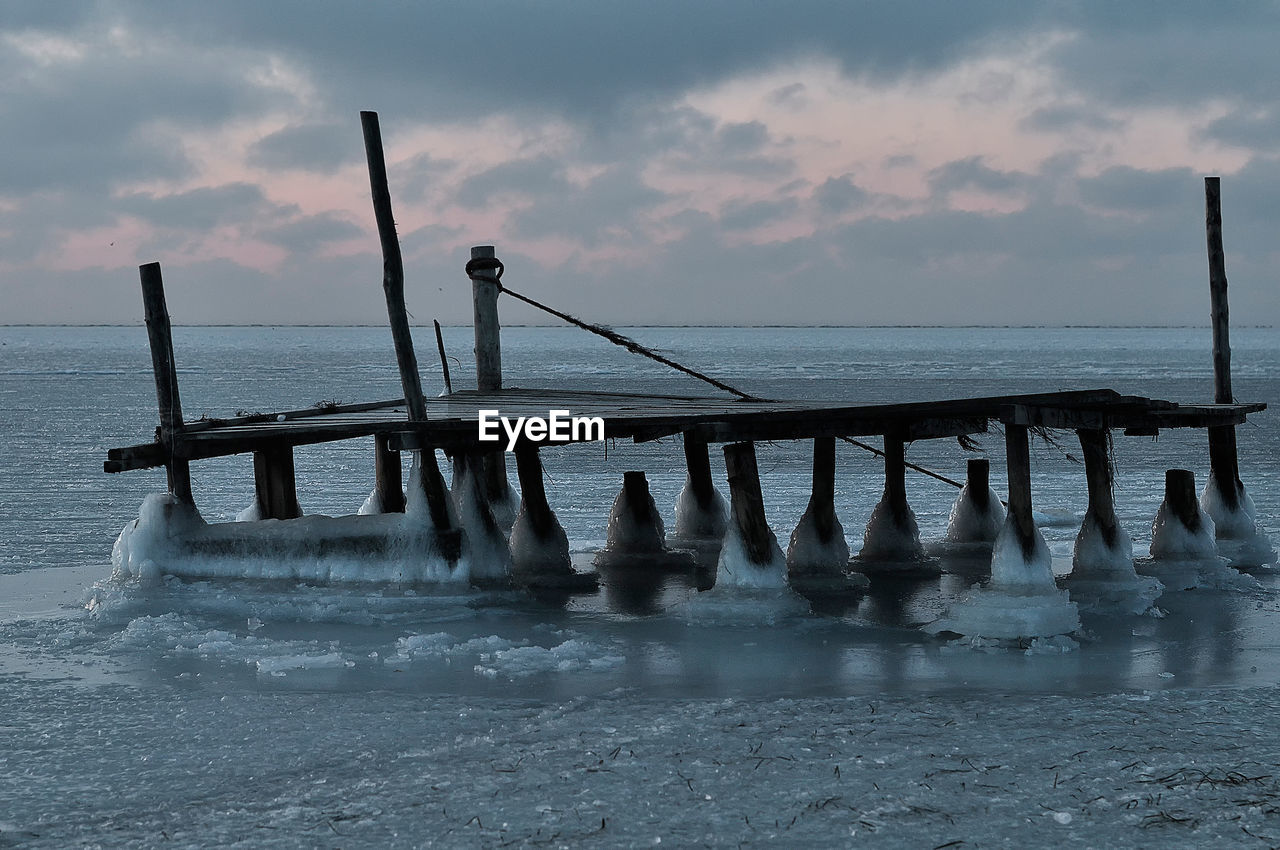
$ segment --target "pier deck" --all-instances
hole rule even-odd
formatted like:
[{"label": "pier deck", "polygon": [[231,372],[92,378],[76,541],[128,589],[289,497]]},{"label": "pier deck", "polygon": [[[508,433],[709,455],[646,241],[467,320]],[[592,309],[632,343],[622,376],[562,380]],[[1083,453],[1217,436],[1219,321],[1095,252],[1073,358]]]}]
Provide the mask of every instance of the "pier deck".
[{"label": "pier deck", "polygon": [[[384,437],[392,449],[442,448],[448,451],[501,448],[503,444],[478,442],[478,411],[496,408],[504,417],[547,416],[550,410],[565,410],[576,416],[601,417],[607,439],[631,439],[639,443],[686,432],[710,443],[890,434],[907,441],[985,433],[990,422],[1064,429],[1121,429],[1131,434],[1153,434],[1166,428],[1237,425],[1266,404],[1182,404],[1099,389],[874,405],[794,401],[747,401],[723,398],[515,388],[490,391],[467,390],[426,400],[427,421],[409,422],[403,399],[363,404],[325,406],[224,419],[203,419],[184,423],[171,434],[172,457],[191,460],[370,436]],[[104,468],[108,473],[165,466],[171,454],[160,441],[109,450]]]}]

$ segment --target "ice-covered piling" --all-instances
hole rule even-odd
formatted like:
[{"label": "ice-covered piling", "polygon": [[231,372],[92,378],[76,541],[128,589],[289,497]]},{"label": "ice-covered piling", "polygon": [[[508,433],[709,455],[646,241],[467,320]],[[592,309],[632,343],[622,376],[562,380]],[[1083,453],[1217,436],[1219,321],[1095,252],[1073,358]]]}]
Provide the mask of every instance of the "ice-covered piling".
[{"label": "ice-covered piling", "polygon": [[510,536],[513,579],[524,584],[549,587],[575,587],[588,584],[594,586],[597,578],[576,573],[571,567],[567,535],[547,500],[543,479],[543,470],[537,446],[524,441],[516,446],[515,452],[522,499]]},{"label": "ice-covered piling", "polygon": [[454,459],[454,496],[462,527],[467,536],[471,583],[481,586],[504,583],[511,579],[512,559],[506,535],[494,517],[484,490],[482,475],[482,457],[477,453],[458,453]]},{"label": "ice-covered piling", "polygon": [[724,498],[715,488],[712,480],[707,442],[686,431],[684,438],[684,450],[687,468],[686,481],[677,501],[672,544],[712,552],[718,550],[724,535],[728,519],[728,509]]},{"label": "ice-covered piling", "polygon": [[403,473],[400,452],[390,448],[387,438],[383,435],[376,435],[375,440],[375,487],[364,505],[361,509],[361,513],[396,513],[405,511],[405,496],[402,484]]},{"label": "ice-covered piling", "polygon": [[717,586],[764,587],[780,588],[786,585],[786,563],[776,538],[766,520],[760,480],[753,442],[742,442],[723,446],[730,490],[731,518],[727,528],[717,565]]},{"label": "ice-covered piling", "polygon": [[826,593],[845,593],[865,587],[869,581],[860,574],[847,572],[850,551],[834,506],[835,484],[835,440],[831,436],[814,439],[813,458],[813,474],[811,496],[805,511],[790,538],[786,557],[788,581],[796,589]]},{"label": "ice-covered piling", "polygon": [[1072,570],[1066,581],[1072,597],[1082,610],[1103,614],[1140,614],[1152,611],[1152,604],[1164,588],[1156,579],[1138,576],[1135,570],[1131,539],[1120,525],[1114,509],[1113,484],[1110,432],[1103,429],[1081,429],[1077,432],[1082,449],[1088,489],[1088,507],[1075,543]]},{"label": "ice-covered piling", "polygon": [[924,551],[920,540],[917,520],[907,501],[905,485],[905,444],[901,435],[887,434],[884,439],[885,489],[881,499],[874,509],[866,526],[863,545],[858,557],[861,562],[876,562],[876,569],[888,572],[896,570],[919,571],[924,560]]},{"label": "ice-covered piling", "polygon": [[1025,425],[1006,423],[1005,429],[1009,484],[1008,514],[993,546],[990,581],[984,586],[975,586],[964,599],[950,607],[943,617],[926,626],[926,631],[934,633],[951,632],[970,638],[1021,640],[1056,637],[1076,631],[1080,627],[1076,603],[1071,602],[1066,591],[1057,588],[1052,571],[1052,558],[1044,538],[1034,523],[1032,513],[1028,432]]},{"label": "ice-covered piling", "polygon": [[260,513],[259,519],[293,519],[303,515],[297,499],[293,447],[287,444],[278,444],[258,450],[253,453],[255,484],[255,502]]},{"label": "ice-covered piling", "polygon": [[695,566],[694,558],[686,552],[672,552],[666,547],[664,524],[650,492],[644,471],[626,471],[624,477],[623,486],[613,504],[608,521],[608,534],[606,547],[597,554],[595,561],[598,567],[639,567],[645,569],[688,569]]},{"label": "ice-covered piling", "polygon": [[952,505],[946,535],[946,542],[959,544],[980,543],[994,543],[1004,523],[1005,509],[998,495],[989,485],[989,459],[977,458],[968,460],[966,483]]},{"label": "ice-covered piling", "polygon": [[1197,504],[1194,475],[1191,470],[1171,469],[1166,471],[1165,495],[1153,522],[1150,547],[1150,560],[1138,563],[1143,573],[1158,578],[1168,590],[1185,590],[1203,586],[1218,586],[1224,578],[1238,578],[1238,573],[1227,568],[1217,549],[1213,519]]},{"label": "ice-covered piling", "polygon": [[1248,569],[1276,562],[1276,553],[1266,533],[1257,526],[1255,504],[1238,477],[1232,486],[1223,487],[1217,477],[1211,473],[1200,499],[1200,506],[1212,520],[1219,554],[1226,558],[1232,567]]}]

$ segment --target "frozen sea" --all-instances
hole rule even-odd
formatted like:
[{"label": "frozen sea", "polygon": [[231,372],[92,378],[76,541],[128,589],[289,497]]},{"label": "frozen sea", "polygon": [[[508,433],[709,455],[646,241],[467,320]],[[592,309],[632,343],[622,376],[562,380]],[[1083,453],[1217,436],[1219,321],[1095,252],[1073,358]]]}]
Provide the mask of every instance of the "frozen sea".
[{"label": "frozen sea", "polygon": [[[1085,618],[1078,651],[1054,654],[962,649],[920,631],[982,576],[952,563],[940,579],[875,583],[862,600],[820,613],[763,605],[707,604],[685,576],[607,584],[598,594],[561,599],[431,592],[429,588],[340,588],[245,581],[112,583],[110,546],[148,493],[163,490],[162,472],[102,473],[106,448],[145,441],[157,422],[144,328],[0,328],[0,847],[578,847],[727,846],[1023,847],[1280,846],[1280,605],[1274,573],[1260,571],[1256,588],[1168,592],[1157,602],[1165,617]],[[835,329],[633,328],[623,332],[759,396],[867,403],[1100,387],[1180,401],[1212,399],[1208,329]],[[400,394],[389,332],[382,328],[175,328],[175,350],[186,418],[394,398]],[[685,471],[678,440],[641,445],[622,442],[544,450],[548,495],[584,568],[604,541],[607,515],[625,470],[643,469],[668,526]],[[702,394],[703,386],[570,328],[506,328],[502,340],[507,385]],[[1158,439],[1115,436],[1117,513],[1139,556],[1145,555],[1167,467],[1208,472],[1204,433],[1167,432]],[[1057,573],[1066,573],[1086,496],[1077,443],[1066,433],[1059,444],[1032,443],[1033,487]],[[298,497],[306,513],[353,514],[373,486],[371,440],[297,450]],[[1280,410],[1258,414],[1239,433],[1242,475],[1273,543],[1280,540]],[[808,445],[758,445],[768,519],[784,544],[808,500]],[[1280,330],[1233,330],[1235,396],[1242,401],[1280,402]],[[207,521],[230,521],[252,499],[252,464],[247,455],[193,464],[195,499]],[[854,552],[884,482],[876,457],[839,446],[836,508]],[[926,543],[943,535],[954,489],[909,472],[908,493]],[[958,479],[968,456],[952,439],[912,444],[907,459]],[[472,376],[470,327],[444,329],[457,384]],[[427,392],[442,390],[430,331],[416,331]],[[1003,442],[995,432],[979,440],[1003,489]]]}]

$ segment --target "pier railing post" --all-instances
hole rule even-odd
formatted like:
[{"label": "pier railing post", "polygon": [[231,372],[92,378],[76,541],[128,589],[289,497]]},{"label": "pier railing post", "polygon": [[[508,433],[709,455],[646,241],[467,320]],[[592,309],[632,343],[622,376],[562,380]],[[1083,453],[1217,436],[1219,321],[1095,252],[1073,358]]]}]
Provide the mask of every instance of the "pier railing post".
[{"label": "pier railing post", "polygon": [[[472,278],[474,349],[476,367],[477,389],[483,392],[497,391],[502,388],[501,332],[498,311],[498,298],[502,290],[497,280],[485,280],[478,276]],[[494,504],[504,504],[510,497],[504,452],[497,451],[485,454],[483,464],[483,480],[485,496]],[[471,260],[496,258],[494,245],[472,246]]]},{"label": "pier railing post", "polygon": [[[423,422],[427,420],[426,407],[404,297],[404,268],[393,215],[379,122],[376,112],[362,111],[361,116],[374,210],[384,261],[383,287],[406,405],[412,422]],[[461,540],[449,510],[447,493],[432,447],[426,446],[420,451],[422,468],[421,480],[442,554],[448,561],[456,561],[460,554]]]},{"label": "pier railing post", "polygon": [[175,456],[175,440],[184,427],[173,348],[170,318],[167,309],[160,264],[154,262],[139,266],[144,308],[144,314],[152,359],[160,422],[160,439],[167,452],[166,466],[169,492],[184,503],[193,503],[188,460]]},{"label": "pier railing post", "polygon": [[[1229,404],[1234,402],[1231,381],[1231,356],[1229,334],[1228,288],[1222,232],[1220,177],[1205,177],[1207,251],[1211,297],[1215,404]],[[1235,428],[1231,425],[1213,426],[1208,429],[1211,471],[1224,504],[1231,511],[1239,506],[1241,485],[1239,475]]]}]

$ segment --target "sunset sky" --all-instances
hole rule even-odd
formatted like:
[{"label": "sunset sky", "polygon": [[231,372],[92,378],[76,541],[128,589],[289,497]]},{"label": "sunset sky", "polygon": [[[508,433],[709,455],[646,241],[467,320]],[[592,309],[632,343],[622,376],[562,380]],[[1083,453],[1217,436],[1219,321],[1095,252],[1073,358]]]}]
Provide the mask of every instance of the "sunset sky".
[{"label": "sunset sky", "polygon": [[[380,112],[407,275],[407,301],[416,321],[469,322],[469,288],[462,270],[472,244],[496,244],[511,287],[588,318],[615,324],[1207,324],[1202,176],[1222,175],[1228,277],[1236,323],[1280,323],[1280,5],[1272,2],[702,2],[139,2],[5,2],[0,20],[0,323],[138,323],[138,263],[160,260],[177,324],[380,323],[386,318],[358,111]],[[503,302],[505,322],[543,321],[527,307]]]}]

